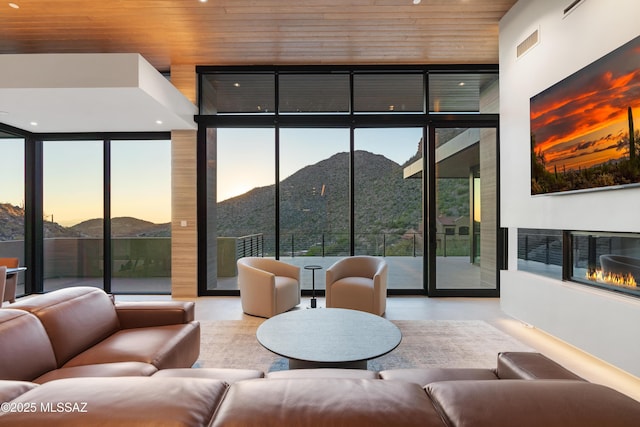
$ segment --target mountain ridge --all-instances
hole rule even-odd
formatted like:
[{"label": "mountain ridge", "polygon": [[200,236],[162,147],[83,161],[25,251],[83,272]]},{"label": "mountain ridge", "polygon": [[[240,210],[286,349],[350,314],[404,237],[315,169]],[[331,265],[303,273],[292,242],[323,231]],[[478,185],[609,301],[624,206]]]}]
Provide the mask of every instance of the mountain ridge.
[{"label": "mountain ridge", "polygon": [[[280,236],[309,236],[312,240],[326,234],[348,236],[350,228],[350,213],[349,176],[350,160],[349,153],[343,152],[302,168],[280,182]],[[354,201],[354,227],[357,235],[390,233],[396,235],[402,235],[422,232],[422,183],[420,179],[404,179],[402,166],[381,155],[359,150],[354,153],[355,186]],[[220,237],[238,237],[251,234],[273,234],[275,229],[275,185],[254,188],[241,195],[219,202],[216,206],[216,234]],[[458,216],[468,215],[468,185],[465,180],[438,180],[438,215]],[[132,217],[118,217],[111,220],[112,237],[171,237],[171,223],[158,224]],[[56,223],[44,221],[44,238],[65,237],[86,237],[101,238],[103,233],[103,219],[90,219],[70,227],[64,227]],[[24,238],[24,209],[7,203],[0,205],[0,240],[20,240]]]}]

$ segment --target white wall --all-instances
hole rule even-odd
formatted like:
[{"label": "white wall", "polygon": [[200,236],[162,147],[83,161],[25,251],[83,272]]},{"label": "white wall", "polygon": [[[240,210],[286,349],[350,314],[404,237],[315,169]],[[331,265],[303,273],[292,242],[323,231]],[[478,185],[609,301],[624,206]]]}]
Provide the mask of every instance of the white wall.
[{"label": "white wall", "polygon": [[[544,0],[519,0],[500,22],[500,88],[501,226],[509,228],[509,270],[501,275],[502,308],[505,312],[562,339],[635,375],[640,375],[640,300],[597,290],[583,290],[573,285],[517,271],[517,228],[532,228],[568,230],[640,232],[640,187],[559,195],[530,196],[530,147],[529,102],[530,98],[636,37],[640,34],[640,0],[585,0],[564,18],[563,10],[572,1]],[[540,43],[517,59],[515,47],[535,30],[539,29]]]}]

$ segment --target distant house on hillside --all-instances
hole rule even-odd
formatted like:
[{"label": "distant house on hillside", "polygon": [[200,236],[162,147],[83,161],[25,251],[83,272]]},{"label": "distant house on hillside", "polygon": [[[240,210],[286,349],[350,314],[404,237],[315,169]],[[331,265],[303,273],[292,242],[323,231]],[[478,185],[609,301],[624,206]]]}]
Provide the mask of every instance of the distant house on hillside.
[{"label": "distant house on hillside", "polygon": [[445,216],[440,216],[436,218],[436,232],[439,234],[443,234],[448,236],[452,236],[456,235],[461,236],[468,236],[470,231],[470,224],[468,216],[453,217]]},{"label": "distant house on hillside", "polygon": [[436,232],[437,256],[469,256],[471,248],[470,231],[470,218],[466,216],[455,217],[443,216],[436,217]]}]

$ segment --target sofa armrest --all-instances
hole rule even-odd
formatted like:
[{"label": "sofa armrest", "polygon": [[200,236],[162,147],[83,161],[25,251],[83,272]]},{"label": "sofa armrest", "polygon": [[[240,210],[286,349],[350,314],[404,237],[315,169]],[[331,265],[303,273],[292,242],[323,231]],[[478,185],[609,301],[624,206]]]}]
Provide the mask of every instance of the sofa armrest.
[{"label": "sofa armrest", "polygon": [[502,352],[498,354],[497,367],[497,376],[501,379],[522,379],[527,380],[550,379],[577,380],[583,380],[582,378],[550,359],[540,353],[532,352]]},{"label": "sofa armrest", "polygon": [[447,381],[431,383],[425,388],[435,407],[441,415],[447,426],[504,427],[516,426],[521,427],[620,426],[636,426],[640,417],[640,403],[625,395],[607,387],[583,381],[569,380],[520,380],[474,381]]},{"label": "sofa armrest", "polygon": [[125,329],[158,326],[163,326],[175,324],[185,324],[194,320],[195,316],[195,303],[190,301],[186,302],[176,301],[154,301],[152,302],[117,302],[115,306],[121,328]]}]

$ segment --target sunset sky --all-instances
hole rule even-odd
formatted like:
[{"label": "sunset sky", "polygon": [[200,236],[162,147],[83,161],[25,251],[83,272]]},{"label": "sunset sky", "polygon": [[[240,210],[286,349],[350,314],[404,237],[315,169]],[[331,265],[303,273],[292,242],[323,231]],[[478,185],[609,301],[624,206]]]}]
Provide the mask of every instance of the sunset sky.
[{"label": "sunset sky", "polygon": [[588,167],[599,164],[611,159],[617,159],[629,155],[624,147],[619,147],[618,143],[628,134],[628,107],[632,107],[635,130],[640,129],[640,36],[620,48],[586,67],[532,98],[530,107],[531,131],[535,138],[536,144],[534,149],[536,153],[543,151],[547,169],[552,172],[555,166],[559,172]]},{"label": "sunset sky", "polygon": [[[66,226],[72,226],[88,219],[103,218],[103,150],[101,141],[56,141],[45,143],[43,148],[44,212],[45,219]],[[171,158],[170,141],[112,141],[111,206],[112,217],[129,216],[157,223],[169,222],[171,218]],[[254,188],[275,184],[275,170],[274,129],[218,129],[218,177],[217,181],[218,201],[239,195]],[[281,129],[280,178],[284,179],[304,167],[328,158],[337,153],[349,151],[349,129]],[[391,128],[387,129],[358,129],[356,133],[355,148],[381,154],[400,164],[416,153],[423,128]],[[22,139],[7,140],[0,142],[0,155],[4,160],[4,166],[0,170],[0,203],[10,203],[17,206],[24,206],[24,148]]]},{"label": "sunset sky", "polygon": [[[275,176],[274,129],[265,129],[249,128],[245,129],[218,129],[217,152],[217,202],[237,196],[254,188],[275,184]],[[280,138],[280,180],[284,179],[306,166],[317,163],[338,153],[349,151],[349,129],[281,129]],[[355,149],[383,155],[399,164],[403,163],[416,153],[422,134],[422,128],[394,128],[378,129],[355,129]]]}]

